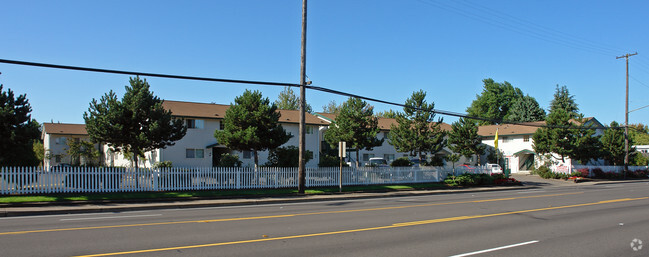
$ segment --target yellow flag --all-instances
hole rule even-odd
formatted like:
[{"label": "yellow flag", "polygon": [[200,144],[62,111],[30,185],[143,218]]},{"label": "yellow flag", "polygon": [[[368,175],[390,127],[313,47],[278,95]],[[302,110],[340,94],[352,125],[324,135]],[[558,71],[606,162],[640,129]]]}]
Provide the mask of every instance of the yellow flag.
[{"label": "yellow flag", "polygon": [[495,135],[494,144],[496,151],[498,148],[498,127]]}]

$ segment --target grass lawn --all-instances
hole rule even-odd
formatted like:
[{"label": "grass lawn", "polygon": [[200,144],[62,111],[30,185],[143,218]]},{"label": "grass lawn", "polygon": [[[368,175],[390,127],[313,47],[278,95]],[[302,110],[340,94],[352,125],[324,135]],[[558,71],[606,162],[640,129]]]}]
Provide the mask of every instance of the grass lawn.
[{"label": "grass lawn", "polygon": [[[297,195],[297,189],[291,188],[286,189],[257,189],[235,190],[194,191],[166,192],[138,192],[116,193],[104,193],[82,194],[83,193],[67,194],[33,195],[19,196],[0,196],[0,203],[51,202],[82,201],[105,200],[126,200],[172,198],[186,199],[194,197],[207,198],[232,197],[276,196],[288,196]],[[368,192],[387,191],[410,190],[441,189],[449,187],[442,183],[423,183],[421,184],[385,185],[351,186],[343,187],[343,192]],[[306,189],[305,194],[310,195],[338,193],[338,187],[323,187],[319,188]]]}]

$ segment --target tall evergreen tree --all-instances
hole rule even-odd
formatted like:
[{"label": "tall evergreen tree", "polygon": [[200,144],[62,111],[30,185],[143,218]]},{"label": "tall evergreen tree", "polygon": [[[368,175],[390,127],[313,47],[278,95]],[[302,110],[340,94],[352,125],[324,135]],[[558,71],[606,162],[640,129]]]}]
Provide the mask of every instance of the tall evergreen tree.
[{"label": "tall evergreen tree", "polygon": [[[278,109],[285,110],[299,110],[300,106],[300,99],[296,96],[291,88],[287,86],[280,93],[277,100],[274,102]],[[305,109],[305,112],[312,113],[312,108],[307,102]]]},{"label": "tall evergreen tree", "polygon": [[346,142],[347,147],[356,150],[356,167],[359,167],[359,151],[362,149],[371,150],[375,147],[382,145],[383,139],[378,140],[377,135],[380,130],[378,127],[378,119],[373,116],[373,107],[369,105],[364,101],[358,98],[349,98],[342,106],[334,121],[330,125],[324,136],[325,140],[329,143],[332,148],[337,147],[340,141]]},{"label": "tall evergreen tree", "polygon": [[388,136],[390,143],[400,152],[408,152],[418,157],[421,164],[422,154],[431,153],[433,154],[441,150],[446,144],[445,136],[446,132],[442,130],[440,125],[444,119],[439,118],[437,122],[434,121],[435,113],[433,112],[434,108],[434,103],[428,104],[425,99],[426,93],[422,90],[413,93],[411,97],[405,101],[404,112],[398,114],[396,120],[398,125],[391,125],[391,130]]},{"label": "tall evergreen tree", "polygon": [[234,103],[229,107],[223,120],[224,129],[215,131],[215,136],[219,143],[231,149],[241,151],[252,151],[254,158],[255,171],[258,167],[258,152],[277,148],[287,142],[293,136],[286,132],[283,127],[279,124],[279,119],[281,115],[277,110],[277,105],[271,104],[268,98],[263,98],[261,92],[247,90],[240,96],[236,97]]},{"label": "tall evergreen tree", "polygon": [[129,79],[130,86],[125,87],[126,91],[121,101],[117,99],[116,95],[112,90],[101,98],[99,102],[93,99],[87,112],[83,115],[86,125],[86,129],[93,143],[106,143],[114,152],[121,152],[133,158],[134,167],[139,168],[138,159],[144,157],[144,153],[156,149],[164,148],[183,138],[187,131],[182,120],[172,118],[172,112],[164,109],[162,105],[163,101],[151,93],[149,84],[138,77]]},{"label": "tall evergreen tree", "polygon": [[533,136],[533,148],[537,154],[557,154],[563,162],[566,157],[586,163],[591,159],[597,159],[600,155],[600,151],[599,136],[594,136],[595,131],[586,121],[581,114],[577,114],[576,103],[574,103],[574,97],[568,94],[567,88],[559,89],[557,86],[557,92],[551,104],[550,112],[546,120],[546,127],[538,129]]},{"label": "tall evergreen tree", "polygon": [[624,165],[624,159],[626,154],[625,147],[624,131],[619,128],[619,124],[614,121],[610,123],[610,128],[606,129],[603,134],[601,138],[602,148],[602,155],[603,159],[609,162],[614,165]]},{"label": "tall evergreen tree", "polygon": [[[512,86],[509,82],[498,83],[489,77],[488,79],[483,80],[484,88],[481,95],[476,95],[476,98],[466,110],[470,116],[479,117],[498,121],[505,120],[511,120],[508,116],[510,108],[519,99],[523,97],[522,91],[518,88]],[[481,121],[479,125],[484,125],[495,124],[495,122]]]},{"label": "tall evergreen tree", "polygon": [[527,95],[515,101],[509,110],[508,120],[514,122],[526,122],[541,121],[545,120],[546,114],[545,110],[541,108],[535,98]]},{"label": "tall evergreen tree", "polygon": [[15,97],[14,92],[10,89],[3,91],[3,85],[0,84],[0,166],[33,166],[38,164],[38,159],[35,154],[33,148],[33,143],[37,141],[40,136],[39,123],[32,119],[30,113],[32,110],[28,100],[25,94]]},{"label": "tall evergreen tree", "polygon": [[477,132],[479,131],[476,123],[467,119],[461,118],[456,122],[452,123],[452,131],[449,132],[448,137],[448,145],[449,149],[456,153],[460,154],[466,158],[470,158],[475,154],[477,157],[478,166],[481,162],[481,157],[485,152],[485,146]]},{"label": "tall evergreen tree", "polygon": [[550,112],[557,111],[555,110],[560,109],[564,110],[569,114],[570,118],[577,118],[579,115],[579,111],[578,104],[575,102],[574,95],[570,95],[568,88],[565,85],[560,88],[558,84],[555,91],[554,97],[550,104]]},{"label": "tall evergreen tree", "polygon": [[397,119],[395,118],[399,115],[396,114],[398,113],[391,109],[389,109],[389,110],[381,112],[376,113],[375,116],[378,118],[386,118]]}]

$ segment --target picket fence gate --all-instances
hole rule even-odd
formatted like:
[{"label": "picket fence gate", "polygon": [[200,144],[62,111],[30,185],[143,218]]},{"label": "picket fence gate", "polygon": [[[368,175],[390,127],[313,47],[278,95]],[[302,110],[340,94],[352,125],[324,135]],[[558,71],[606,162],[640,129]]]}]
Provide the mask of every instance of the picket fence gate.
[{"label": "picket fence gate", "polygon": [[[298,186],[298,168],[260,167],[256,170],[252,168],[205,167],[184,168],[182,167],[152,168],[86,167],[53,167],[49,169],[38,167],[0,167],[0,195],[72,193],[129,192],[240,189],[289,188]],[[452,169],[440,167],[372,167],[350,168],[342,168],[342,186],[356,185],[393,184],[437,182],[442,181],[447,175],[452,174]],[[306,187],[339,186],[340,169],[336,167],[306,168]],[[467,170],[456,168],[456,174],[469,173],[488,173],[488,171],[478,167]]]}]

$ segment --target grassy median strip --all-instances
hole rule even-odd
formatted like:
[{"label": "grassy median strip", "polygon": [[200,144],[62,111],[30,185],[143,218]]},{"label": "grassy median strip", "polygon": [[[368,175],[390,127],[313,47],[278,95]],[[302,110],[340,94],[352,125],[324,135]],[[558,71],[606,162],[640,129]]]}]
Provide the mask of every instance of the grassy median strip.
[{"label": "grassy median strip", "polygon": [[[18,203],[41,202],[60,202],[83,201],[120,200],[172,199],[208,198],[233,197],[290,196],[298,195],[297,189],[291,188],[285,189],[258,189],[194,191],[162,192],[130,192],[108,193],[85,193],[63,194],[34,195],[16,196],[4,196],[0,197],[0,203]],[[343,187],[343,192],[383,192],[407,190],[415,190],[438,189],[448,188],[448,186],[442,183],[424,183],[420,184],[386,185],[351,186]],[[322,187],[317,188],[308,189],[304,192],[308,195],[328,194],[338,193],[338,187]]]}]

